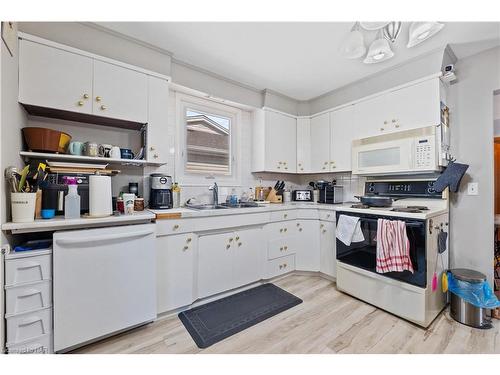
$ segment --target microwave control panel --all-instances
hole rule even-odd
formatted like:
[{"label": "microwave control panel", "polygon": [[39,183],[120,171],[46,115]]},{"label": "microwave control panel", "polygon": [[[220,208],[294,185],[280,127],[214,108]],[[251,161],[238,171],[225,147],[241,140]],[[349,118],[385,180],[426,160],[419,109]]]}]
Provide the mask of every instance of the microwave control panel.
[{"label": "microwave control panel", "polygon": [[427,137],[415,138],[415,167],[419,169],[427,169],[432,168],[435,164],[436,151],[434,142],[434,138],[432,137]]}]

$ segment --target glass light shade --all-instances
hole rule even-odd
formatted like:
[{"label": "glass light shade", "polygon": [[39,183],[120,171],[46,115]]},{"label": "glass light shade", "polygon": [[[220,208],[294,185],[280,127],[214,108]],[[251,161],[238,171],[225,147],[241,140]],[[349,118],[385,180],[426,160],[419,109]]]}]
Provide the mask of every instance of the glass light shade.
[{"label": "glass light shade", "polygon": [[444,24],[437,22],[414,22],[410,25],[409,32],[409,40],[407,45],[407,49],[413,47],[428,39],[438,33],[444,26]]},{"label": "glass light shade", "polygon": [[363,35],[358,29],[352,29],[347,38],[343,43],[340,50],[341,54],[345,57],[349,59],[356,59],[362,57],[366,52],[366,48],[364,44],[364,40]]},{"label": "glass light shade", "polygon": [[390,47],[389,42],[380,35],[374,40],[370,46],[366,57],[363,61],[364,63],[369,64],[377,63],[388,60],[394,56],[394,54]]},{"label": "glass light shade", "polygon": [[395,43],[395,42],[399,35],[401,31],[402,25],[402,23],[398,21],[399,22],[391,22],[383,28],[383,34],[386,39],[393,43]]},{"label": "glass light shade", "polygon": [[363,29],[371,31],[380,29],[384,27],[390,23],[391,22],[360,22],[360,24]]}]

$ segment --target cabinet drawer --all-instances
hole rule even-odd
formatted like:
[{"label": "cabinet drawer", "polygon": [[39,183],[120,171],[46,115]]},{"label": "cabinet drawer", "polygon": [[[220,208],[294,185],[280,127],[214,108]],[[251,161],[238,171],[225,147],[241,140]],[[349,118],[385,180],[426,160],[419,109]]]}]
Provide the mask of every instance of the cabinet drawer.
[{"label": "cabinet drawer", "polygon": [[272,278],[295,270],[295,256],[294,254],[282,257],[271,260],[268,261],[266,265],[266,272],[267,278]]},{"label": "cabinet drawer", "polygon": [[296,236],[288,236],[287,238],[277,239],[269,241],[268,246],[268,259],[270,260],[292,254],[295,254],[296,250],[295,246],[296,240]]},{"label": "cabinet drawer", "polygon": [[7,318],[7,342],[10,344],[17,344],[52,332],[52,307],[24,314],[15,315]]},{"label": "cabinet drawer", "polygon": [[50,280],[52,277],[52,256],[49,254],[45,255],[41,255],[16,259],[6,259],[5,262],[5,286],[14,286],[19,284],[37,282],[45,280]]},{"label": "cabinet drawer", "polygon": [[53,338],[52,334],[46,334],[35,339],[29,340],[19,344],[12,344],[7,346],[7,352],[10,354],[48,354],[53,353]]},{"label": "cabinet drawer", "polygon": [[271,212],[271,216],[270,218],[271,222],[276,221],[293,220],[297,218],[297,211],[295,210],[285,210],[283,211],[279,211]]},{"label": "cabinet drawer", "polygon": [[172,220],[166,219],[168,220],[158,220],[156,223],[156,235],[159,236],[167,235],[184,233],[193,231],[195,226],[192,220]]},{"label": "cabinet drawer", "polygon": [[269,224],[266,227],[267,233],[270,240],[281,238],[285,236],[287,236],[293,233],[294,225],[295,227],[295,222],[293,221],[289,221],[285,222],[277,222]]},{"label": "cabinet drawer", "polygon": [[319,212],[320,220],[327,221],[335,222],[335,213],[332,209],[332,211],[320,210]]},{"label": "cabinet drawer", "polygon": [[16,287],[6,287],[6,314],[11,315],[34,310],[46,308],[52,306],[52,283],[50,280],[39,283],[29,284]]}]

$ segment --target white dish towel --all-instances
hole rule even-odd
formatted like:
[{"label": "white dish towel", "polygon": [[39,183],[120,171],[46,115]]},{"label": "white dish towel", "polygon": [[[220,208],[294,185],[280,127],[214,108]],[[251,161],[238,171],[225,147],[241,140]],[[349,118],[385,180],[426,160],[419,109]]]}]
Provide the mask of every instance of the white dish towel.
[{"label": "white dish towel", "polygon": [[346,246],[350,246],[351,242],[361,242],[365,240],[363,233],[360,226],[360,218],[346,215],[340,215],[338,220],[336,234],[336,238],[343,242]]}]

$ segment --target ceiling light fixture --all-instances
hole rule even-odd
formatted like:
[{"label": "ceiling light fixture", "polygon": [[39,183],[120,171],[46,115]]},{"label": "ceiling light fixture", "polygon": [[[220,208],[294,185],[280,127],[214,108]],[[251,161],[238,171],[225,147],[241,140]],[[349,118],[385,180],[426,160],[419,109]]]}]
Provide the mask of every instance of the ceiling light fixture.
[{"label": "ceiling light fixture", "polygon": [[437,22],[413,22],[409,29],[409,40],[406,48],[411,48],[430,38],[439,32],[444,26],[444,24]]},{"label": "ceiling light fixture", "polygon": [[396,43],[395,42],[401,32],[402,24],[401,22],[393,22],[395,21],[391,22],[383,28],[383,34],[386,39],[392,43]]},{"label": "ceiling light fixture", "polygon": [[384,27],[390,23],[391,22],[360,22],[361,27],[366,30],[371,31],[378,30]]},{"label": "ceiling light fixture", "polygon": [[356,22],[352,28],[347,38],[342,45],[340,49],[341,54],[345,57],[349,59],[356,59],[362,57],[366,52],[366,48],[364,44],[364,39],[359,27],[359,22]]},{"label": "ceiling light fixture", "polygon": [[384,38],[381,31],[379,31],[376,38],[370,46],[366,58],[362,61],[366,64],[370,64],[377,63],[388,60],[394,56],[394,54],[390,47],[388,40]]}]

